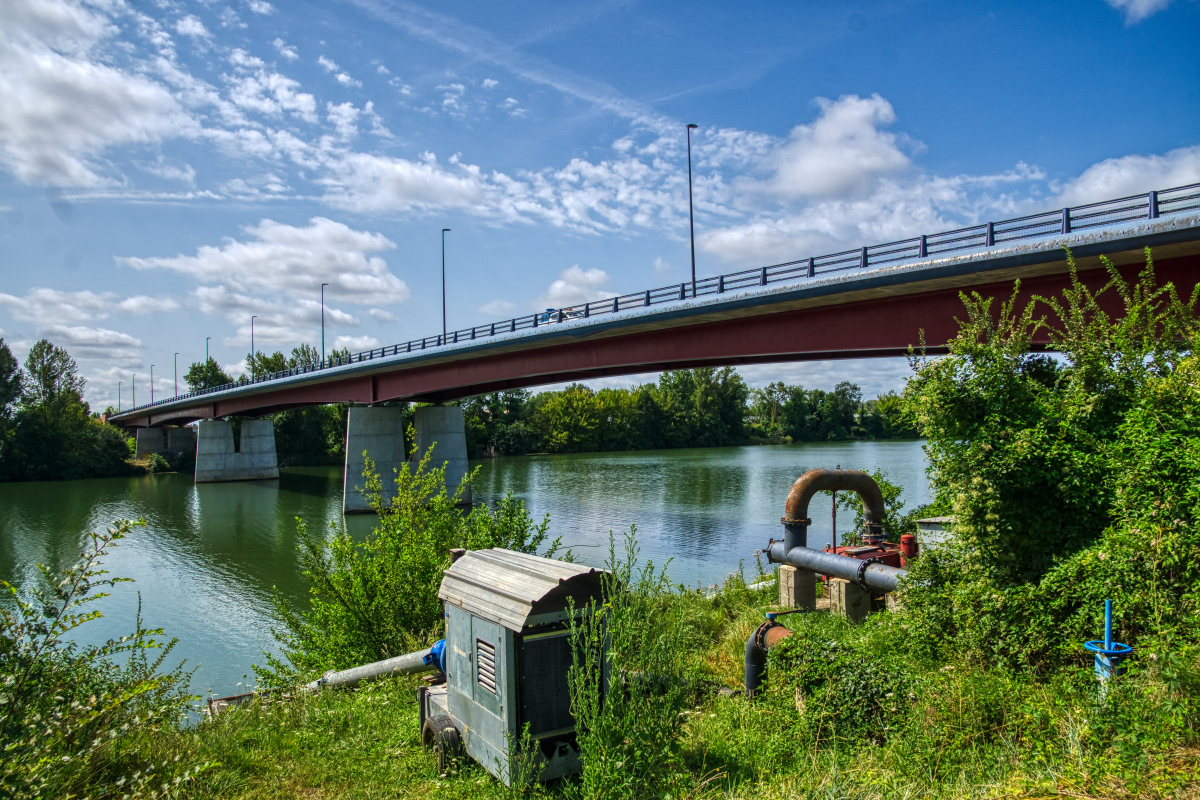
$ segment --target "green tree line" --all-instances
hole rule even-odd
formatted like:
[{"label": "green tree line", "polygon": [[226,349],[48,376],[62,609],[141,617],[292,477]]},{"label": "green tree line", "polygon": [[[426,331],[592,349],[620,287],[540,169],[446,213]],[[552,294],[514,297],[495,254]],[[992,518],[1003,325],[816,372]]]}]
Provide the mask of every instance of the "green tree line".
[{"label": "green tree line", "polygon": [[130,455],[127,435],[114,426],[103,423],[83,399],[86,380],[79,376],[77,364],[64,349],[42,339],[31,348],[22,368],[5,341],[0,337],[0,480],[56,480],[128,474],[132,469],[126,460]]}]

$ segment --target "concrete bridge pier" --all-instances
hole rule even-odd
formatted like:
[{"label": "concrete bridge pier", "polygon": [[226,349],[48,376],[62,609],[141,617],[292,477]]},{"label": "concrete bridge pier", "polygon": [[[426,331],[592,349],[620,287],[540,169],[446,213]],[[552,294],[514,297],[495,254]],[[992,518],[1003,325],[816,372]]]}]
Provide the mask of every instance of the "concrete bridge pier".
[{"label": "concrete bridge pier", "polygon": [[136,446],[135,457],[140,458],[155,453],[163,454],[174,453],[196,453],[196,434],[195,429],[189,426],[163,426],[152,428],[136,428]]},{"label": "concrete bridge pier", "polygon": [[[415,446],[413,457],[415,466],[431,445],[435,445],[431,461],[431,466],[440,466],[446,461],[445,481],[448,494],[452,495],[468,473],[468,463],[463,410],[457,406],[436,405],[416,408],[414,412]],[[471,488],[467,486],[461,499],[462,505],[472,505]]]},{"label": "concrete bridge pier", "polygon": [[363,491],[366,483],[363,473],[365,466],[364,451],[373,461],[382,483],[382,499],[386,502],[395,496],[394,469],[405,468],[405,446],[402,407],[372,407],[352,406],[348,410],[343,499],[343,514],[373,512]]},{"label": "concrete bridge pier", "polygon": [[247,480],[277,479],[279,475],[273,423],[270,419],[244,419],[241,424],[239,444],[235,446],[231,422],[223,420],[203,420],[199,422],[196,453],[196,483]]}]

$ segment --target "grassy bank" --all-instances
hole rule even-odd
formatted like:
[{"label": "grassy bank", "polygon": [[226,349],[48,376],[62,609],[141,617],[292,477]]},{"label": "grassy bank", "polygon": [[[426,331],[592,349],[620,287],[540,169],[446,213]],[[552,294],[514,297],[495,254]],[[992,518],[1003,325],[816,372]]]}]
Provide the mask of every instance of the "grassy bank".
[{"label": "grassy bank", "polygon": [[[773,588],[750,592],[735,578],[714,598],[683,591],[664,599],[664,612],[679,613],[689,628],[688,668],[691,687],[661,787],[671,797],[785,798],[992,797],[1000,796],[1195,797],[1200,751],[1194,729],[1199,721],[1187,697],[1200,689],[1194,652],[1134,671],[1101,703],[1082,650],[1078,665],[1035,677],[956,664],[921,663],[905,644],[904,616],[881,613],[862,626],[822,613],[784,617],[798,635],[773,662],[769,689],[753,702],[728,689],[740,690],[743,643],[774,597]],[[420,750],[414,678],[400,678],[352,691],[261,701],[226,712],[190,731],[149,730],[120,742],[105,757],[105,771],[132,771],[147,763],[211,763],[212,767],[180,789],[181,796],[201,798],[380,797],[499,798],[513,795],[473,762],[439,775],[432,756]],[[579,783],[566,781],[532,790],[553,797],[580,797]]]}]

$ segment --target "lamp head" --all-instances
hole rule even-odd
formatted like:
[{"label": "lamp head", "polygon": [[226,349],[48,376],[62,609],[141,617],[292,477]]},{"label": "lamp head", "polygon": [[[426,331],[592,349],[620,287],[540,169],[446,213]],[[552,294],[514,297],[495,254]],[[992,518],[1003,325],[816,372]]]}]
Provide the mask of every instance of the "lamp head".
[{"label": "lamp head", "polygon": [[690,129],[694,129],[698,128],[698,125],[694,124],[687,124],[686,128]]},{"label": "lamp head", "polygon": [[442,233],[449,232],[451,232],[451,229],[445,228],[443,230],[442,228]]}]

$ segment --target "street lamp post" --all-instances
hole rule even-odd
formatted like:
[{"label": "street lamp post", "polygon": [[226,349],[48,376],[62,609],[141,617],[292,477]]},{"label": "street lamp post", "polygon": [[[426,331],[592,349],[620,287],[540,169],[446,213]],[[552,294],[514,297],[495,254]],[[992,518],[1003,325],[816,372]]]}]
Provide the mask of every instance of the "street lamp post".
[{"label": "street lamp post", "polygon": [[209,342],[212,337],[206,337],[206,357],[204,365],[204,386],[206,390],[209,388]]},{"label": "street lamp post", "polygon": [[250,364],[247,365],[251,367],[251,378],[256,377],[255,372],[252,365],[256,359],[256,353],[254,343],[254,321],[257,315],[252,315],[251,320],[251,353]]},{"label": "street lamp post", "polygon": [[689,223],[691,250],[691,262],[692,294],[693,300],[696,296],[696,273],[694,231],[693,199],[692,178],[692,169],[690,139],[690,134],[691,130],[699,127],[695,124],[687,124],[687,147],[688,167],[689,189]]},{"label": "street lamp post", "polygon": [[327,283],[321,283],[321,330],[322,352],[322,362],[325,363],[325,336],[324,313],[324,302],[323,298],[324,292],[324,288],[330,284]]},{"label": "street lamp post", "polygon": [[122,412],[121,411],[121,396],[122,382],[118,381],[118,413]]},{"label": "street lamp post", "polygon": [[177,351],[174,355],[174,394],[177,398],[178,394],[178,371],[177,358],[179,354]]},{"label": "street lamp post", "polygon": [[136,408],[136,373],[133,373],[131,379],[132,399],[132,403],[131,408]]},{"label": "street lamp post", "polygon": [[150,388],[151,396],[151,403],[154,404],[154,378],[153,371],[155,365],[152,364],[150,370],[151,368],[151,374],[150,372],[151,380]]},{"label": "street lamp post", "polygon": [[447,332],[446,311],[446,291],[445,268],[445,233],[450,231],[450,229],[442,229],[441,235],[442,243],[442,296],[443,318],[443,344],[445,344]]}]

